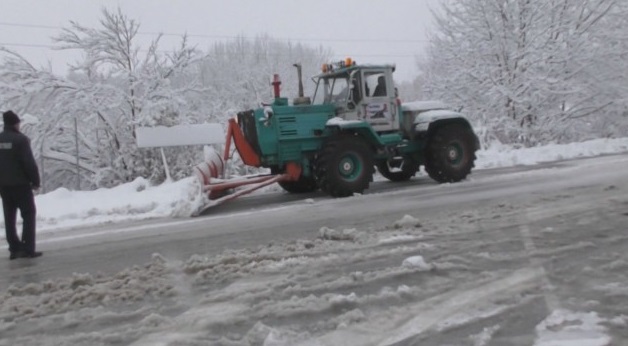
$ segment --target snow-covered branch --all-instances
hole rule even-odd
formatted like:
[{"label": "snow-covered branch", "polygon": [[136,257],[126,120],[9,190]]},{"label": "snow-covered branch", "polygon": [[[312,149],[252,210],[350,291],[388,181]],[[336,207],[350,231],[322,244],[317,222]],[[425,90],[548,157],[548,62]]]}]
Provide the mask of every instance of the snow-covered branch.
[{"label": "snow-covered branch", "polygon": [[[526,145],[535,145],[552,139],[554,132],[564,140],[575,140],[592,137],[590,132],[583,135],[580,124],[601,116],[616,117],[617,133],[628,127],[625,118],[616,106],[627,107],[626,98],[622,94],[628,86],[628,76],[625,72],[628,64],[628,37],[623,33],[628,21],[626,1],[616,0],[481,0],[473,1],[451,0],[442,3],[443,10],[436,13],[436,29],[432,36],[427,58],[419,64],[426,84],[425,90],[428,97],[447,100],[456,107],[463,107],[479,127],[488,129],[486,140],[496,139],[506,143],[519,142]],[[600,135],[609,133],[604,129]]]}]

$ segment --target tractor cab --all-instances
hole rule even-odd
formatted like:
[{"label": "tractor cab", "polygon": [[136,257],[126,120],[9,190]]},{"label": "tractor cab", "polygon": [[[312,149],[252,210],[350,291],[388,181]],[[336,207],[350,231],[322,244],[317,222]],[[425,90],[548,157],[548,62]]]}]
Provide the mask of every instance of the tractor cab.
[{"label": "tractor cab", "polygon": [[395,131],[399,129],[399,107],[396,100],[396,94],[392,77],[395,67],[391,65],[358,65],[348,57],[346,60],[332,64],[323,64],[322,73],[312,78],[317,85],[313,100],[313,104],[334,104],[337,116],[345,120],[355,120],[364,121],[371,125],[375,131],[380,132]]}]

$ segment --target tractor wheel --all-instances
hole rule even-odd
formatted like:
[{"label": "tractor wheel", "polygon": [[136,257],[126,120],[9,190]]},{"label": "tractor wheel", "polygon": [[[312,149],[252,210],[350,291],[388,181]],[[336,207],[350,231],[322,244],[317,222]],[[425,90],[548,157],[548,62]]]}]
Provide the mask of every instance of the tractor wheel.
[{"label": "tractor wheel", "polygon": [[[419,165],[415,161],[410,158],[405,157],[402,161],[394,162],[389,165],[388,161],[382,160],[377,162],[376,166],[381,175],[391,181],[395,182],[399,182],[406,181],[410,179],[415,175],[419,168]],[[401,170],[390,171],[390,168],[396,168]]]},{"label": "tractor wheel", "polygon": [[287,192],[296,194],[301,193],[308,193],[316,191],[318,187],[317,183],[313,176],[306,177],[302,175],[297,181],[293,181],[277,182]]},{"label": "tractor wheel", "polygon": [[474,162],[476,158],[474,146],[474,135],[469,128],[460,124],[451,124],[439,128],[431,135],[426,148],[425,157],[425,170],[431,178],[440,183],[453,182],[457,182],[466,178],[474,166]]},{"label": "tractor wheel", "polygon": [[350,196],[355,193],[361,193],[369,187],[374,171],[374,164],[371,152],[367,144],[359,137],[346,135],[331,139],[324,145],[318,158],[315,166],[316,172],[316,178],[322,191],[333,197],[345,197]]}]

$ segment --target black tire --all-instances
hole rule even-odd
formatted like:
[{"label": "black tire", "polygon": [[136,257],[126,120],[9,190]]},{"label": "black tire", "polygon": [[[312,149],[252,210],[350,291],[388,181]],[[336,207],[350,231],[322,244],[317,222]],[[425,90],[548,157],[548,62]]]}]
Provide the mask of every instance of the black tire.
[{"label": "black tire", "polygon": [[366,142],[359,137],[348,135],[332,138],[325,143],[317,159],[315,167],[316,177],[318,184],[322,191],[333,197],[345,197],[353,195],[355,193],[361,193],[368,188],[372,179],[374,171],[374,164],[371,151]]},{"label": "black tire", "polygon": [[391,181],[396,182],[400,182],[409,180],[415,175],[419,168],[419,165],[415,161],[410,158],[405,157],[402,161],[392,163],[397,167],[401,164],[401,170],[392,172],[391,173],[388,162],[389,161],[383,160],[377,162],[376,166],[381,175]]},{"label": "black tire", "polygon": [[303,193],[308,193],[316,191],[318,187],[316,180],[311,176],[308,177],[302,176],[297,181],[293,181],[277,182],[287,192],[296,194]]},{"label": "black tire", "polygon": [[438,128],[429,138],[425,154],[425,170],[431,178],[440,183],[453,182],[457,182],[464,179],[470,174],[471,170],[474,166],[475,157],[475,136],[470,128],[461,124],[450,124]]}]

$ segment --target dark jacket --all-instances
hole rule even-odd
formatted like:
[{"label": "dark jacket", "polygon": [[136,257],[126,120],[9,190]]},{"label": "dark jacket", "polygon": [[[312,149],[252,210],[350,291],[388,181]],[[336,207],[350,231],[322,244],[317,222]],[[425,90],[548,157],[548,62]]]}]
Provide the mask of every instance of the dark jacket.
[{"label": "dark jacket", "polygon": [[4,127],[4,131],[0,133],[0,186],[29,185],[37,189],[40,185],[40,175],[30,146],[30,142],[29,138],[15,129],[10,127]]}]

